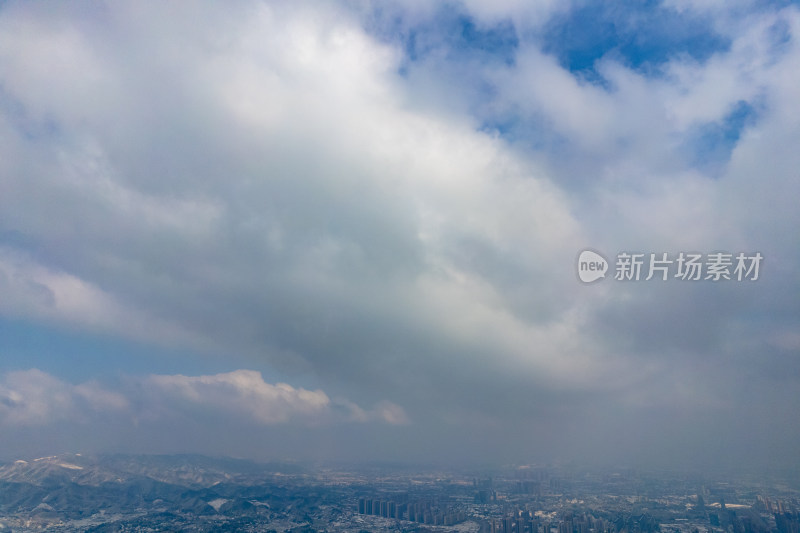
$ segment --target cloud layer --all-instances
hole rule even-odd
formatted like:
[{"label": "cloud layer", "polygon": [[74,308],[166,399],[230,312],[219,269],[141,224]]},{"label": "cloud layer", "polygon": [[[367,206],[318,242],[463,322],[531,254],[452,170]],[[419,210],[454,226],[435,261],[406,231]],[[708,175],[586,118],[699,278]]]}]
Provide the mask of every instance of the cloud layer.
[{"label": "cloud layer", "polygon": [[308,424],[379,421],[391,424],[405,424],[408,419],[402,408],[389,402],[380,402],[373,410],[367,411],[345,399],[332,400],[321,390],[312,391],[293,387],[285,383],[268,384],[258,371],[240,370],[223,374],[200,376],[168,375],[151,375],[143,378],[129,377],[115,391],[95,381],[72,385],[37,369],[5,373],[0,388],[0,424],[4,427],[45,425],[56,420],[63,422],[90,423],[92,417],[109,415],[126,417],[133,421],[152,420],[167,418],[180,422],[182,418],[197,416],[215,418],[232,418],[258,425],[270,425],[297,421]]},{"label": "cloud layer", "polygon": [[[247,426],[291,426],[298,444],[325,425],[332,455],[366,449],[402,458],[453,458],[453,444],[468,441],[457,456],[471,460],[488,455],[517,460],[556,458],[737,461],[753,453],[795,462],[793,411],[800,396],[800,347],[798,343],[799,181],[800,102],[797,98],[800,22],[797,6],[666,2],[645,10],[519,2],[479,3],[242,2],[229,5],[65,4],[53,10],[11,1],[0,10],[0,313],[13,329],[23,323],[153,347],[187,350],[197,357],[237,361],[213,376],[188,367],[181,375],[155,375],[122,358],[109,361],[105,378],[85,372],[76,387],[50,369],[32,370],[8,345],[0,417],[7,426],[43,427],[55,420],[121,416],[146,440],[148,420],[206,420],[232,414],[245,441]],[[605,252],[760,252],[765,256],[762,277],[754,283],[605,282],[583,287],[574,275],[576,254],[587,246]],[[247,454],[255,451],[208,432],[209,450]],[[279,374],[285,383],[269,384],[259,372]]]}]

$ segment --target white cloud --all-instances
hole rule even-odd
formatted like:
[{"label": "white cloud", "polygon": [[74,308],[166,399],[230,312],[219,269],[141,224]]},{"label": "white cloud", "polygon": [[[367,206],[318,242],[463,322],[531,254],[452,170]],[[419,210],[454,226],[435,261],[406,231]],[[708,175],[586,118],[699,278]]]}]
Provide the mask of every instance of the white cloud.
[{"label": "white cloud", "polygon": [[128,337],[160,342],[191,342],[191,338],[180,328],[122,304],[112,295],[90,282],[65,272],[52,269],[37,262],[31,258],[12,249],[0,246],[0,303],[0,314],[11,317],[18,317],[71,326],[92,331],[101,331],[122,334]]},{"label": "white cloud", "polygon": [[30,426],[43,425],[63,421],[86,421],[88,417],[98,413],[125,413],[129,406],[128,400],[121,394],[103,388],[95,382],[89,382],[74,386],[36,369],[26,371],[9,372],[3,375],[0,384],[0,426]]},{"label": "white cloud", "polygon": [[128,376],[123,385],[115,390],[96,381],[73,385],[37,369],[4,373],[0,382],[0,426],[46,426],[58,423],[79,423],[86,427],[105,423],[108,416],[114,416],[116,425],[132,427],[136,425],[144,432],[150,431],[145,425],[165,421],[183,426],[191,421],[220,420],[235,421],[243,428],[250,425],[267,426],[291,422],[314,425],[323,424],[330,425],[374,422],[394,425],[411,423],[403,408],[393,402],[381,401],[372,410],[366,410],[351,401],[341,398],[332,401],[325,392],[294,387],[285,383],[267,384],[259,371],[239,370],[222,374],[198,376],[170,375]]},{"label": "white cloud", "polygon": [[402,407],[390,402],[381,402],[375,409],[375,416],[387,423],[394,425],[406,425],[410,423],[410,419]]},{"label": "white cloud", "polygon": [[180,375],[153,375],[146,379],[145,384],[155,393],[164,395],[168,404],[174,397],[196,406],[214,411],[238,415],[245,413],[257,422],[268,424],[283,422],[296,417],[325,415],[330,409],[330,398],[321,390],[312,391],[301,388],[295,388],[285,383],[267,384],[258,371],[239,370],[231,373],[192,377]]},{"label": "white cloud", "polygon": [[[34,270],[37,282],[57,294],[59,314],[41,305],[9,306],[4,312],[98,326],[136,338],[174,339],[190,331],[189,344],[264,353],[261,332],[280,329],[267,344],[267,353],[292,351],[315,364],[326,354],[304,352],[290,328],[261,322],[286,322],[285,307],[303,307],[301,312],[316,315],[314,299],[331,298],[361,314],[377,314],[389,329],[399,314],[402,328],[418,327],[410,317],[427,315],[429,285],[441,297],[456,296],[448,287],[461,285],[458,298],[444,304],[450,315],[480,316],[471,309],[502,308],[509,297],[521,298],[519,289],[463,261],[465,254],[487,254],[490,261],[512,261],[517,272],[534,271],[552,281],[552,273],[540,270],[541,257],[569,257],[578,229],[564,198],[541,171],[492,136],[471,130],[468,124],[406,108],[396,72],[399,52],[370,38],[354,21],[338,13],[330,25],[317,10],[285,10],[267,4],[227,18],[239,26],[229,39],[208,45],[201,32],[155,36],[167,50],[183,49],[185,56],[167,56],[176,72],[156,101],[144,86],[140,98],[134,86],[95,85],[92,90],[126,102],[112,130],[104,109],[40,97],[60,129],[85,131],[67,144],[46,142],[38,149],[55,152],[47,169],[29,168],[10,184],[5,207],[18,230],[42,242],[57,236],[68,244],[50,265],[11,276],[15,293]],[[60,44],[114,81],[127,69],[141,68],[133,81],[155,76],[153,63],[124,64],[110,55],[95,59],[98,34],[67,19],[56,24],[71,38]],[[38,69],[25,73],[25,84],[72,86],[73,71]],[[188,154],[181,138],[161,137],[161,127],[183,132],[195,125],[204,130]],[[39,24],[9,31],[14,38],[38,43],[46,56],[55,45],[39,43]],[[56,199],[28,191],[28,184],[70,200],[42,219]],[[28,58],[23,51],[6,59],[11,77]],[[234,299],[221,315],[213,302],[218,295]],[[197,168],[191,161],[198,155],[211,158],[212,168]],[[517,323],[513,312],[500,311],[493,316],[501,322]],[[543,309],[555,304],[555,286],[541,300]],[[31,99],[20,88],[16,96],[24,106],[40,104]],[[460,343],[458,330],[441,329],[453,342]],[[149,137],[154,133],[174,147],[160,146]],[[193,90],[186,99],[173,92],[189,87]],[[204,56],[192,46],[209,45]],[[525,283],[532,297],[536,287]]]}]

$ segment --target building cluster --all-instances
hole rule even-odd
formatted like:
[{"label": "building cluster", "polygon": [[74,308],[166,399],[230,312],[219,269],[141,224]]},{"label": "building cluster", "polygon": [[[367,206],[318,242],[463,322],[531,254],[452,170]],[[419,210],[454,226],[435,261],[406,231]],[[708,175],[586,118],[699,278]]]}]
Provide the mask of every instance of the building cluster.
[{"label": "building cluster", "polygon": [[[489,529],[490,533],[550,533],[550,523],[544,523],[536,516],[527,511],[517,511],[510,516],[506,516],[499,520],[491,519]],[[559,533],[563,532],[559,528]]]},{"label": "building cluster", "polygon": [[437,526],[450,526],[465,521],[467,517],[463,510],[458,510],[446,505],[441,505],[429,500],[409,501],[395,501],[391,499],[381,499],[359,498],[358,503],[358,513],[402,520]]},{"label": "building cluster", "polygon": [[653,533],[659,530],[658,524],[654,518],[646,514],[637,515],[631,514],[621,514],[610,520],[599,518],[587,513],[567,514],[560,519],[551,521],[545,520],[527,510],[517,510],[500,519],[492,519],[489,523],[489,533],[556,533],[619,533]]},{"label": "building cluster", "polygon": [[779,533],[800,533],[800,514],[796,512],[785,512],[781,513],[776,513],[775,516],[776,527]]},{"label": "building cluster", "polygon": [[772,513],[783,514],[787,511],[784,502],[779,499],[772,500],[768,497],[759,495],[757,497],[756,508],[761,511]]}]

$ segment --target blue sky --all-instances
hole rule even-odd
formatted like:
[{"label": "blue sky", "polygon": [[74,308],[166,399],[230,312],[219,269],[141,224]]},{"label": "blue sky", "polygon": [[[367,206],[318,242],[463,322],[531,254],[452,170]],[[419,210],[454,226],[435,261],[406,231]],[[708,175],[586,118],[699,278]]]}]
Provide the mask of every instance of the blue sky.
[{"label": "blue sky", "polygon": [[[800,10],[795,2],[480,2],[242,2],[231,4],[65,3],[51,9],[20,1],[0,5],[0,447],[5,458],[70,451],[193,452],[271,459],[384,459],[461,462],[572,462],[731,466],[756,456],[764,464],[795,465],[800,384],[798,194]],[[576,275],[578,253],[591,247],[613,262],[618,252],[763,254],[758,281],[614,281],[614,264],[606,279],[585,286]]]},{"label": "blue sky", "polygon": [[599,76],[594,67],[596,61],[608,55],[630,68],[642,71],[646,74],[657,74],[660,66],[679,56],[685,56],[701,63],[709,59],[713,54],[726,52],[730,46],[730,39],[716,31],[710,16],[704,17],[691,13],[679,12],[658,2],[622,2],[618,3],[585,3],[559,16],[553,17],[545,26],[542,37],[543,51],[556,56],[563,67],[574,73],[584,73],[588,77]]}]

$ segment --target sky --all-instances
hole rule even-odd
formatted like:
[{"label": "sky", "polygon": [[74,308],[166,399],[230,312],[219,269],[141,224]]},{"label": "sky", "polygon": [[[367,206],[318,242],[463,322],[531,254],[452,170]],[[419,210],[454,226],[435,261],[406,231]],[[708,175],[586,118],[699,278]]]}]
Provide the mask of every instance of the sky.
[{"label": "sky", "polygon": [[[330,0],[286,2],[239,0],[232,2],[3,2],[0,6],[0,460],[67,452],[198,453],[267,460],[384,461],[473,464],[548,463],[652,465],[677,468],[798,467],[800,435],[800,5],[791,2],[688,0],[588,2]],[[585,283],[578,258],[585,249],[598,254],[605,276]],[[701,271],[687,277],[682,261],[692,255]],[[625,269],[625,256],[641,262],[641,272]]]}]

